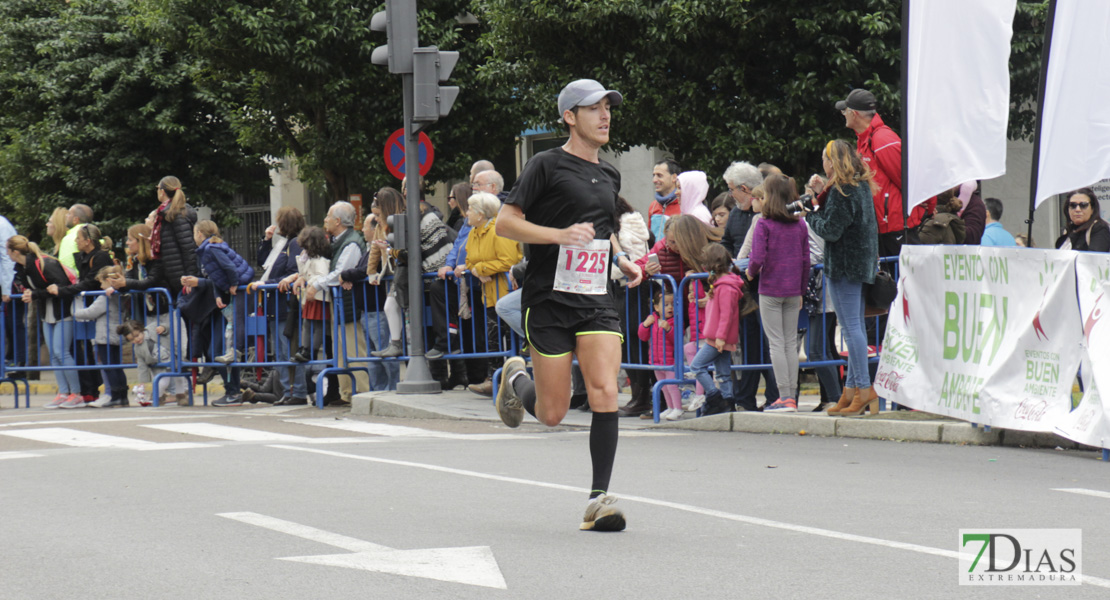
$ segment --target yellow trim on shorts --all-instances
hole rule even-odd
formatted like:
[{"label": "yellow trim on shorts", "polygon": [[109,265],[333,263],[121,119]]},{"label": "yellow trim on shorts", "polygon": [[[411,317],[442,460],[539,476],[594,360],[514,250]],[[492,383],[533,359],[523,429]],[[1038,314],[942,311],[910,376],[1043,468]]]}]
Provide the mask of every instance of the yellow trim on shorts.
[{"label": "yellow trim on shorts", "polygon": [[623,343],[624,337],[622,333],[610,331],[585,331],[583,332],[577,332],[574,336],[590,335],[605,334],[618,336]]},{"label": "yellow trim on shorts", "polygon": [[571,354],[574,351],[569,351],[561,354],[553,355],[545,354],[539,351],[532,342],[530,332],[528,326],[528,321],[531,308],[530,307],[525,310],[524,327],[525,337],[530,347],[530,351],[546,358],[560,358]]}]

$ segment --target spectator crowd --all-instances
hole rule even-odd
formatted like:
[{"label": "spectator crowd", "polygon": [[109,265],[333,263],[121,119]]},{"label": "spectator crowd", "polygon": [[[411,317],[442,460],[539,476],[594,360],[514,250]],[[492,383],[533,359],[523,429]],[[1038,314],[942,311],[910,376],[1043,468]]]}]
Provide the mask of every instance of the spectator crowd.
[{"label": "spectator crowd", "polygon": [[[225,242],[215,221],[199,219],[180,179],[170,176],[158,182],[150,213],[128,228],[122,251],[96,227],[94,208],[81,204],[55,209],[46,222],[46,237],[39,244],[18,233],[8,220],[0,216],[1,269],[6,375],[37,363],[27,352],[28,330],[45,341],[58,392],[46,408],[115,407],[136,403],[187,404],[189,385],[223,379],[225,393],[213,406],[260,402],[304,406],[315,393],[332,403],[349,402],[358,379],[319,375],[326,367],[366,369],[366,390],[396,389],[411,334],[424,335],[432,373],[445,390],[465,387],[478,396],[493,396],[492,376],[510,354],[527,355],[520,288],[530,249],[497,233],[496,223],[507,195],[504,177],[485,159],[449,190],[446,218],[433,204],[420,202],[419,258],[390,244],[390,217],[405,213],[404,187],[378,189],[363,219],[347,201],[331,205],[321,226],[309,225],[299,209],[283,206],[257,246],[255,268]],[[982,197],[978,181],[966,182],[903,214],[901,141],[878,114],[873,94],[857,88],[836,105],[856,141],[831,140],[819,153],[824,172],[803,180],[767,163],[733,162],[716,181],[719,195],[704,171],[686,170],[671,158],[657,162],[651,174],[655,194],[645,215],[621,197],[617,203],[619,253],[640,266],[651,282],[634,288],[618,267],[610,267],[609,293],[623,318],[623,358],[631,397],[619,414],[632,417],[650,414],[652,386],[661,379],[676,379],[674,364],[682,356],[696,384],[688,399],[674,383],[662,386],[666,419],[678,420],[691,410],[709,414],[735,410],[797,412],[800,350],[814,363],[823,399],[817,410],[846,417],[878,409],[867,360],[877,324],[866,321],[866,289],[876,281],[881,257],[896,257],[904,244],[1032,245],[1024,236],[1014,237],[1001,226],[1002,201]],[[1065,227],[1056,248],[1110,252],[1110,231],[1091,188],[1067,194]],[[409,269],[420,269],[431,319],[424,333],[407,328]],[[575,370],[572,406],[589,410],[581,374]],[[141,384],[130,388],[123,368],[127,345]],[[266,343],[257,344],[248,321],[264,316]],[[756,401],[761,379],[765,380],[765,403]],[[91,323],[85,335],[76,335],[80,322]],[[759,368],[732,370],[745,363]]]}]

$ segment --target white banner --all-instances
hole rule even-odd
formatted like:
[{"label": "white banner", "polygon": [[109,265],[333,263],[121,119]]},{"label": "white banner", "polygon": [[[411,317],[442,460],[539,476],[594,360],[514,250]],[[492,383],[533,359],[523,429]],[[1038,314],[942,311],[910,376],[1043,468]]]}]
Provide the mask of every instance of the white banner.
[{"label": "white banner", "polygon": [[1010,86],[1009,59],[1016,0],[929,0],[910,3],[907,92],[908,114],[905,147],[908,154],[909,178],[905,197],[909,208],[961,183],[972,180],[993,178],[1004,174],[1007,143],[1007,125],[1010,106]]},{"label": "white banner", "polygon": [[1110,318],[1102,318],[1110,315],[1110,254],[1098,253],[1078,253],[1076,268],[1079,308],[1083,323],[1082,372],[1085,392],[1078,407],[1057,422],[1056,433],[1077,442],[1103,448],[1110,448],[1110,399],[1101,398],[1100,389],[1110,390]]},{"label": "white banner", "polygon": [[1057,0],[1049,58],[1041,123],[1040,164],[1033,167],[1039,169],[1035,205],[1039,206],[1048,197],[1090,185],[1110,176],[1110,78],[1110,2],[1085,0]]},{"label": "white banner", "polygon": [[1032,431],[1052,431],[1057,421],[1071,410],[1070,393],[1079,362],[1078,346],[1082,337],[1075,294],[1075,252],[1050,250],[952,246],[905,246],[901,251],[899,293],[890,313],[875,385],[881,396],[912,408],[991,426]]}]

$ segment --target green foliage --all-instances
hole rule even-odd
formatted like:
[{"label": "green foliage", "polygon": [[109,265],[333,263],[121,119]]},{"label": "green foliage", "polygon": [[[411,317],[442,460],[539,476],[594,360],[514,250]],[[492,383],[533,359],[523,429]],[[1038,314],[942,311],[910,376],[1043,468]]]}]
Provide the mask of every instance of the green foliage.
[{"label": "green foliage", "polygon": [[[302,178],[338,200],[357,190],[375,190],[382,185],[399,185],[387,172],[382,156],[383,143],[402,123],[401,78],[370,62],[372,49],[387,42],[384,34],[369,30],[371,16],[385,5],[354,4],[346,0],[152,0],[144,3],[135,24],[148,36],[201,57],[197,81],[208,97],[223,108],[242,143],[271,156],[296,155]],[[461,59],[451,82],[465,89],[449,117],[428,132],[438,149],[429,180],[465,178],[471,161],[507,150],[520,130],[519,124],[496,118],[499,104],[509,104],[508,90],[486,88],[476,84],[474,65],[483,60],[476,42],[481,29],[460,25],[455,17],[466,12],[468,2],[457,0],[420,2],[420,44],[461,51]]]},{"label": "green foliage", "polygon": [[234,193],[263,193],[268,182],[259,156],[244,154],[227,124],[193,86],[194,64],[189,57],[140,40],[121,22],[131,7],[131,0],[73,0],[67,3],[37,0],[3,0],[0,6],[0,210],[34,240],[44,237],[45,221],[54,207],[81,202],[94,207],[97,221],[110,223],[108,233],[117,239],[128,224],[140,222],[156,204],[153,188],[162,176],[172,174],[181,177],[194,204],[211,206],[220,215],[226,215]]},{"label": "green foliage", "polygon": [[[553,99],[566,82],[587,76],[623,93],[626,102],[615,112],[611,146],[618,150],[642,144],[670,151],[685,168],[705,170],[715,181],[732,160],[768,161],[801,176],[819,167],[819,151],[829,138],[855,139],[832,104],[856,87],[868,88],[877,96],[884,121],[900,130],[901,2],[897,0],[843,0],[821,3],[798,0],[614,0],[607,2],[552,0],[476,0],[476,14],[490,22],[490,32],[482,39],[493,56],[481,73],[490,86],[514,86],[530,126],[553,127],[557,117]],[[1020,49],[1015,45],[1015,107],[1014,135],[1027,138],[1030,114],[1024,108],[1035,95],[1040,43],[1034,18],[1043,2],[1022,2]]]}]

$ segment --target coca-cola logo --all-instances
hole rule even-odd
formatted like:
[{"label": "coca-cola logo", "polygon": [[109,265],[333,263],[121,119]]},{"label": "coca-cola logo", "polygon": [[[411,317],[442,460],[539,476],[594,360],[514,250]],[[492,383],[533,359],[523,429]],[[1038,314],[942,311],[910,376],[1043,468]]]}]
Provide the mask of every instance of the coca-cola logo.
[{"label": "coca-cola logo", "polygon": [[1047,409],[1048,403],[1043,400],[1024,399],[1018,406],[1014,414],[1014,418],[1020,420],[1034,421],[1039,422],[1043,417]]},{"label": "coca-cola logo", "polygon": [[876,379],[876,383],[892,392],[897,392],[899,389],[900,382],[907,376],[892,370],[879,373]]}]

